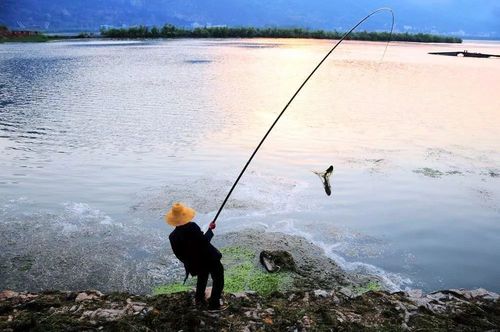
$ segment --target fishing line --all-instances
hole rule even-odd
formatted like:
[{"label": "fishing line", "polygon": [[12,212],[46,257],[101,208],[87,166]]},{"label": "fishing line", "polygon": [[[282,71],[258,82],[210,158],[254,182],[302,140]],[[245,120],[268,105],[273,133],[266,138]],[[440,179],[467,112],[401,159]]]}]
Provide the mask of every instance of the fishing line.
[{"label": "fishing line", "polygon": [[390,34],[385,47],[382,58],[383,59],[384,57],[393,33],[395,22],[394,13],[391,8],[385,8],[380,8],[372,12],[363,18],[346,33],[338,41],[321,60],[303,82],[290,99],[274,121],[271,126],[265,134],[239,174],[228,193],[213,220],[214,224],[217,219],[234,189],[245,172],[247,168],[262,145],[276,124],[292,102],[309,80],[315,73],[323,63],[338,46],[359,26],[373,15],[383,11],[387,11],[391,13],[392,19]]}]

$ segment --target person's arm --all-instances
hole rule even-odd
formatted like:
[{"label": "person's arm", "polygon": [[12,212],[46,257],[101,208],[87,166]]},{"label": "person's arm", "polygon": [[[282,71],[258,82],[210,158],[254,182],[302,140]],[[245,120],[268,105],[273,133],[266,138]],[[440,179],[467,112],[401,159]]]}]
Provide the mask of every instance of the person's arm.
[{"label": "person's arm", "polygon": [[216,226],[214,222],[213,221],[209,224],[209,228],[204,235],[207,239],[210,242],[214,235],[213,230]]},{"label": "person's arm", "polygon": [[191,221],[189,228],[189,240],[192,245],[197,246],[208,246],[211,238],[213,236],[213,232],[211,236],[208,231],[205,235],[200,228],[196,223],[192,222]]},{"label": "person's arm", "polygon": [[213,231],[211,231],[213,230],[209,228],[205,233],[204,236],[208,241],[209,242],[210,242],[214,235]]},{"label": "person's arm", "polygon": [[213,223],[210,224],[209,228],[206,233],[203,233],[199,226],[196,223],[192,222],[194,223],[190,223],[190,229],[189,227],[190,236],[191,240],[195,243],[204,244],[208,245],[214,235],[212,229],[216,227],[212,226]]}]

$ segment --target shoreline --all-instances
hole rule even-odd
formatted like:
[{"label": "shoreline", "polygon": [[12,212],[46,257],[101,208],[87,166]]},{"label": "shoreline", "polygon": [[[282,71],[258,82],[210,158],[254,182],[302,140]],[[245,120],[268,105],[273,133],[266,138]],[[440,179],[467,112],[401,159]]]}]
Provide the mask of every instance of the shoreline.
[{"label": "shoreline", "polygon": [[392,293],[377,291],[371,291],[358,296],[352,296],[339,290],[329,291],[318,289],[313,291],[277,292],[264,296],[249,292],[224,295],[227,310],[219,312],[209,312],[194,306],[194,292],[183,292],[174,294],[154,296],[139,296],[126,293],[112,293],[106,295],[98,291],[65,292],[53,291],[38,293],[19,293],[7,290],[0,293],[0,331],[42,330],[46,331],[77,330],[124,330],[147,331],[155,330],[244,331],[326,331],[337,330],[360,331],[447,331],[496,330],[500,325],[500,304],[498,295],[481,289],[473,290],[445,290],[424,295],[419,293],[403,292]]},{"label": "shoreline", "polygon": [[[291,37],[287,38],[288,37],[177,37],[173,38],[165,37],[139,37],[135,38],[129,37],[89,37],[67,36],[47,36],[47,38],[18,38],[0,39],[0,44],[15,43],[39,43],[63,41],[141,41],[151,41],[190,40],[230,40],[234,39],[245,40],[257,40],[255,39],[264,40],[274,40],[278,39],[295,40],[310,40],[335,41],[339,39],[323,38]],[[441,44],[445,45],[448,44],[455,45],[464,44],[462,43],[435,42],[423,41],[411,41],[391,40],[391,43],[429,44]],[[362,42],[385,43],[388,41],[378,40],[346,39],[345,42]]]},{"label": "shoreline", "polygon": [[[244,40],[265,39],[274,40],[278,39],[317,40],[335,41],[340,38],[302,36],[302,35],[292,37],[282,36],[198,36],[194,35],[178,36],[102,36],[72,35],[42,34],[41,35],[26,37],[16,37],[0,38],[0,44],[7,43],[38,43],[58,41],[67,41],[76,40],[81,41],[85,40],[92,41],[101,40],[105,41],[114,40],[118,41],[131,40],[180,40],[184,39],[205,40],[220,40],[239,39]],[[364,42],[385,43],[389,42],[394,43],[434,44],[463,44],[466,40],[455,41],[451,42],[446,40],[405,40],[396,38],[391,40],[363,38],[347,38],[345,42]]]},{"label": "shoreline", "polygon": [[[184,276],[183,267],[175,258],[165,240],[165,234],[154,229],[143,228],[138,225],[127,225],[101,223],[102,216],[98,214],[87,217],[84,223],[49,219],[32,223],[13,222],[0,224],[0,243],[6,244],[0,247],[2,267],[0,271],[0,289],[36,292],[51,289],[74,291],[85,289],[98,289],[103,292],[127,292],[135,294],[158,294],[190,289],[179,285]],[[268,290],[291,291],[309,289],[333,289],[337,287],[346,287],[358,293],[374,290],[398,291],[407,288],[393,279],[388,271],[368,269],[345,270],[325,254],[323,249],[303,237],[282,233],[247,228],[237,232],[221,233],[214,238],[214,244],[224,252],[224,264],[230,285],[225,290],[242,291],[256,291],[255,285],[262,284],[261,289]],[[268,276],[259,262],[259,255],[262,250],[287,251],[295,260],[296,270]],[[14,238],[18,238],[18,245],[9,245]],[[33,250],[22,245],[23,241],[31,244]],[[113,273],[109,274],[109,267],[113,267]],[[190,283],[197,279],[190,278]],[[68,218],[73,218],[71,213]]]},{"label": "shoreline", "polygon": [[[126,40],[175,40],[192,39],[196,40],[201,39],[214,39],[218,40],[235,39],[249,40],[256,39],[267,39],[271,40],[280,39],[289,39],[320,40],[333,41],[338,39],[324,39],[300,37],[293,38],[277,37],[229,37],[221,38],[183,37],[169,38],[165,37],[147,38],[119,38],[95,36],[91,37],[79,37],[77,34],[73,35],[59,35],[51,33],[43,36],[47,37],[42,40],[33,40],[18,38],[0,39],[0,44],[5,43],[32,43],[56,41],[75,40],[81,41],[86,40],[93,41],[98,40],[102,40],[106,41],[113,40],[121,41]],[[461,43],[431,42],[402,41],[392,40],[391,42],[403,43],[426,44],[452,44],[450,45],[459,44],[475,43],[496,44],[500,43],[500,39],[463,38]],[[363,40],[346,40],[346,42],[383,42],[385,41]]]},{"label": "shoreline", "polygon": [[[189,279],[187,286],[182,286],[183,268],[172,256],[163,236],[156,236],[141,229],[140,236],[134,235],[135,227],[130,233],[108,224],[95,224],[87,220],[86,226],[77,233],[63,224],[54,225],[55,234],[41,234],[43,240],[35,246],[40,249],[33,261],[16,250],[14,260],[2,258],[3,263],[15,264],[1,271],[16,269],[9,280],[13,282],[23,273],[27,275],[14,288],[3,282],[0,287],[0,330],[10,331],[37,330],[51,331],[68,330],[149,330],[256,331],[264,330],[277,331],[353,330],[360,331],[399,330],[491,330],[500,326],[500,306],[498,294],[481,288],[473,290],[451,289],[425,293],[420,290],[390,291],[377,276],[344,271],[317,246],[300,236],[246,229],[238,232],[219,234],[213,241],[223,253],[226,280],[224,298],[228,308],[220,313],[209,313],[194,306],[194,278]],[[263,249],[277,253],[272,261],[277,262],[283,251],[293,258],[292,263],[276,263],[281,267],[277,273],[267,273],[259,263],[259,254]],[[143,248],[136,245],[148,239],[148,250],[154,251],[155,260],[145,260]],[[57,244],[54,251],[39,246],[46,246],[47,235]],[[78,241],[80,232],[87,234],[94,246],[89,247],[88,241]],[[125,249],[132,258],[125,261],[119,260]],[[23,291],[28,282],[34,282],[32,292]],[[120,238],[118,247],[109,241],[113,238]],[[40,266],[49,273],[45,275],[39,271]],[[23,235],[30,237],[25,226]]]}]

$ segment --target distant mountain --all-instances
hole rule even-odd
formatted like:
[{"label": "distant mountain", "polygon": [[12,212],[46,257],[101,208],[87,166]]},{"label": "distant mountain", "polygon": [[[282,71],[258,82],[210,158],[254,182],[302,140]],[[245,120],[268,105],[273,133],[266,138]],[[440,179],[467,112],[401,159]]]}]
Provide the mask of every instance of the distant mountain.
[{"label": "distant mountain", "polygon": [[[162,25],[166,22],[185,27],[200,25],[261,26],[304,27],[314,29],[346,29],[358,19],[372,10],[384,6],[392,7],[396,13],[397,27],[398,31],[442,33],[469,36],[500,37],[500,0],[358,0],[354,1],[342,0],[163,0],[88,0],[84,1],[66,0],[0,0],[0,24],[5,24],[13,28],[34,28],[52,31],[91,31],[98,30],[101,25],[126,26],[142,24],[147,25]],[[380,16],[363,27],[369,30],[382,30],[388,28],[389,22],[387,17]]]}]

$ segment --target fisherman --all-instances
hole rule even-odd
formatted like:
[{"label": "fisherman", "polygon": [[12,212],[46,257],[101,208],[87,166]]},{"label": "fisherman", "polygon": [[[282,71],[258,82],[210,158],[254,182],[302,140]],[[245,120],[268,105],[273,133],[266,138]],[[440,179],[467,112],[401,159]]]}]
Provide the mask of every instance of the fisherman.
[{"label": "fisherman", "polygon": [[[213,220],[209,225],[209,230],[204,234],[196,223],[192,221],[196,213],[193,209],[180,203],[174,203],[170,211],[164,216],[167,223],[175,228],[169,236],[171,246],[175,255],[184,265],[186,273],[185,282],[190,274],[197,277],[197,283],[195,297],[195,302],[197,306],[202,307],[208,306],[208,310],[221,310],[220,300],[224,284],[224,270],[220,260],[222,256],[218,249],[213,246],[210,242],[213,236],[213,230],[216,226]],[[205,291],[207,284],[209,273],[212,279],[213,285],[211,295],[208,303],[205,298]]]}]

